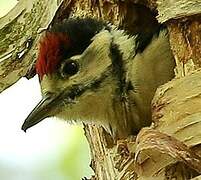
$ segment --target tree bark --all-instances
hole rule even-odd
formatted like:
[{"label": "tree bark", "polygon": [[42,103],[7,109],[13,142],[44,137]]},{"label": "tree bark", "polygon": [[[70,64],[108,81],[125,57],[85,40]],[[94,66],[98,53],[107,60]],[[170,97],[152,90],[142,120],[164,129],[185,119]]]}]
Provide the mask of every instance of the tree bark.
[{"label": "tree bark", "polygon": [[5,16],[0,19],[0,92],[1,92],[13,84],[22,77],[25,76],[28,78],[32,77],[34,74],[34,65],[36,56],[36,52],[38,45],[38,43],[42,29],[46,29],[51,21],[58,7],[56,0],[31,0],[33,1],[20,0],[16,6]]},{"label": "tree bark", "polygon": [[177,65],[175,69],[176,78],[168,83],[158,88],[152,103],[153,115],[153,122],[151,126],[142,129],[136,137],[132,136],[122,140],[114,141],[102,128],[91,125],[85,125],[85,133],[91,148],[92,161],[91,166],[94,170],[95,174],[91,179],[106,180],[123,180],[136,179],[140,180],[161,179],[194,179],[201,174],[201,160],[200,156],[201,152],[201,95],[201,72],[199,69],[201,65],[201,0],[185,0],[135,0],[125,1],[103,0],[66,0],[61,3],[53,1],[37,0],[29,1],[21,0],[17,6],[6,16],[0,19],[0,42],[4,42],[0,45],[0,91],[2,91],[14,83],[23,76],[30,77],[34,76],[34,65],[37,46],[40,35],[41,28],[47,28],[49,24],[59,22],[66,18],[77,16],[82,17],[88,16],[106,20],[120,27],[125,29],[131,34],[135,34],[140,32],[145,35],[150,35],[159,25],[154,17],[158,13],[157,18],[159,22],[166,24],[169,31],[170,43]]}]

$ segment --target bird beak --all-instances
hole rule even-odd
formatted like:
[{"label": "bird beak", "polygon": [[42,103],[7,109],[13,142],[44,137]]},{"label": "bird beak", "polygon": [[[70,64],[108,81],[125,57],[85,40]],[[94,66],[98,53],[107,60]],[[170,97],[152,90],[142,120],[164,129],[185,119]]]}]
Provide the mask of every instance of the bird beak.
[{"label": "bird beak", "polygon": [[44,97],[43,98],[36,106],[28,116],[25,120],[21,128],[25,133],[27,129],[35,125],[40,122],[46,118],[51,116],[52,108],[54,107],[54,103],[55,97],[53,94],[49,94]]}]

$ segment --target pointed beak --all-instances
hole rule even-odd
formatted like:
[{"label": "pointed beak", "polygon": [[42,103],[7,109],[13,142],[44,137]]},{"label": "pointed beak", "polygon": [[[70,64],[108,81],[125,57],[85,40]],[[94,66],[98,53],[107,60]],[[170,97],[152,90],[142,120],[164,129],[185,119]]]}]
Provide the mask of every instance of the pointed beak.
[{"label": "pointed beak", "polygon": [[28,116],[25,120],[21,128],[25,133],[27,129],[35,125],[40,122],[46,118],[51,116],[52,108],[53,110],[55,97],[53,94],[48,94],[50,95],[46,95],[36,106]]}]

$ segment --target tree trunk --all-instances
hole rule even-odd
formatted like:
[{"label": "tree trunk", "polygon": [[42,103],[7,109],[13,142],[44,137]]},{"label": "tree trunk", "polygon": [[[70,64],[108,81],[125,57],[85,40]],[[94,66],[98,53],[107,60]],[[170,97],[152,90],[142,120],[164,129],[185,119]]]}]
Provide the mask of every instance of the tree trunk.
[{"label": "tree trunk", "polygon": [[[107,0],[65,0],[59,5],[55,1],[37,0],[29,1],[21,0],[15,9],[10,12],[6,17],[0,19],[0,42],[2,42],[0,52],[0,91],[2,91],[14,83],[22,76],[32,77],[34,74],[35,51],[38,43],[40,27],[48,28],[49,22],[53,23],[61,21],[65,18],[76,16],[84,17],[89,16],[106,20],[120,27],[125,29],[131,34],[135,34],[140,32],[146,35],[153,32],[157,28],[158,24],[154,16],[158,13],[157,18],[159,22],[166,24],[169,31],[170,44],[177,64],[175,71],[176,78],[170,82],[158,88],[152,103],[153,121],[151,127],[143,128],[136,137],[132,136],[122,140],[114,141],[102,128],[91,125],[85,125],[85,133],[91,148],[92,161],[91,166],[94,170],[95,174],[91,179],[106,180],[112,180],[116,179],[120,180],[139,179],[145,180],[156,179],[193,179],[201,173],[201,145],[201,72],[199,68],[201,65],[201,0],[140,0],[121,1]],[[15,33],[13,36],[13,29]]]}]

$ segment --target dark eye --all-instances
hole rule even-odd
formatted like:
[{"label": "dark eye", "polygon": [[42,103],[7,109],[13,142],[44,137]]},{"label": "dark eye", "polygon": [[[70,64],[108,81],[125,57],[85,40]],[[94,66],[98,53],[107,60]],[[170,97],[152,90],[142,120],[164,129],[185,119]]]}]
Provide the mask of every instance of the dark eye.
[{"label": "dark eye", "polygon": [[70,76],[71,76],[77,73],[79,69],[79,66],[77,62],[73,60],[68,60],[62,65],[61,69],[61,73],[63,77]]}]

